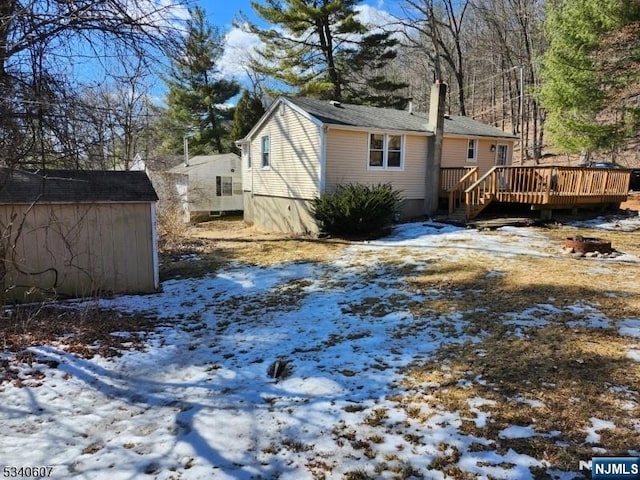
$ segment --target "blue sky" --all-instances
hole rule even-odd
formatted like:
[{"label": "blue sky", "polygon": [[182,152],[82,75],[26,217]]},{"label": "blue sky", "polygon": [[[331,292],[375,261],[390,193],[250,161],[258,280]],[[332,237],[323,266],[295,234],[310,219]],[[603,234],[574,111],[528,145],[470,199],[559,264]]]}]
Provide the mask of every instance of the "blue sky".
[{"label": "blue sky", "polygon": [[232,23],[239,11],[242,11],[249,16],[253,17],[252,9],[250,4],[250,0],[215,0],[211,1],[199,0],[196,3],[202,7],[206,12],[211,23],[227,30],[231,29]]}]

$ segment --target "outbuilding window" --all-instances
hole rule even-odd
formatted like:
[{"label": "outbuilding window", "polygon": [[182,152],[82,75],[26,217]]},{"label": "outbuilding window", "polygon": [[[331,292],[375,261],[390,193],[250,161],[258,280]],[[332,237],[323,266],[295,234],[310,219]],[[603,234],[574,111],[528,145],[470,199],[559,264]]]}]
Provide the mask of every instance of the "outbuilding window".
[{"label": "outbuilding window", "polygon": [[368,165],[370,169],[401,169],[403,166],[403,136],[399,135],[384,134],[378,133],[371,133],[369,137],[369,161]]},{"label": "outbuilding window", "polygon": [[233,192],[233,181],[232,177],[228,176],[216,176],[216,196],[220,197],[221,196],[232,196]]}]

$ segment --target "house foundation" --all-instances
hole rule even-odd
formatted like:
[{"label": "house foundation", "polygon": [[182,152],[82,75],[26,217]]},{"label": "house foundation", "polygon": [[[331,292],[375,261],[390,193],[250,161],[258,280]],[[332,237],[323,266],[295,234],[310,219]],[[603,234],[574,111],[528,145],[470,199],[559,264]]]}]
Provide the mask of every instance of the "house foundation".
[{"label": "house foundation", "polygon": [[258,195],[254,195],[250,192],[244,192],[244,218],[246,222],[262,229],[278,231],[285,233],[290,233],[317,236],[319,230],[311,210],[311,204],[310,200]]}]

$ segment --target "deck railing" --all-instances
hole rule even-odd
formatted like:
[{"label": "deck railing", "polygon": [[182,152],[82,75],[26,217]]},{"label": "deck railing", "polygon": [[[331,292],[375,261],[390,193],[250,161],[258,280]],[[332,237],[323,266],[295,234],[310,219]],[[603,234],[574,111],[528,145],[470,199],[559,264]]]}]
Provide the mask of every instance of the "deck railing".
[{"label": "deck railing", "polygon": [[555,208],[570,208],[583,205],[615,203],[624,201],[627,197],[631,171],[623,169],[608,169],[573,167],[541,167],[495,166],[465,190],[465,199],[468,219],[474,218],[492,201],[515,203],[524,203],[542,207]]},{"label": "deck railing", "polygon": [[470,171],[477,170],[477,167],[444,167],[440,169],[440,197],[448,197],[450,191],[459,184],[460,180],[467,175]]}]

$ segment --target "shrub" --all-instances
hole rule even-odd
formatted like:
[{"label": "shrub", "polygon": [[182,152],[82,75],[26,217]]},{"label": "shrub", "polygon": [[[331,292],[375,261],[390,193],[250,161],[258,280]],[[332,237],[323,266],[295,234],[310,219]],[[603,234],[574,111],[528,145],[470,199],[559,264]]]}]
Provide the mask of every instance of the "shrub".
[{"label": "shrub", "polygon": [[326,233],[342,235],[373,235],[380,234],[391,225],[395,214],[402,202],[400,192],[393,189],[389,184],[381,184],[374,186],[359,184],[348,184],[338,186],[336,192],[329,194],[324,194],[312,201],[312,209],[315,217],[320,223],[322,228]]}]

